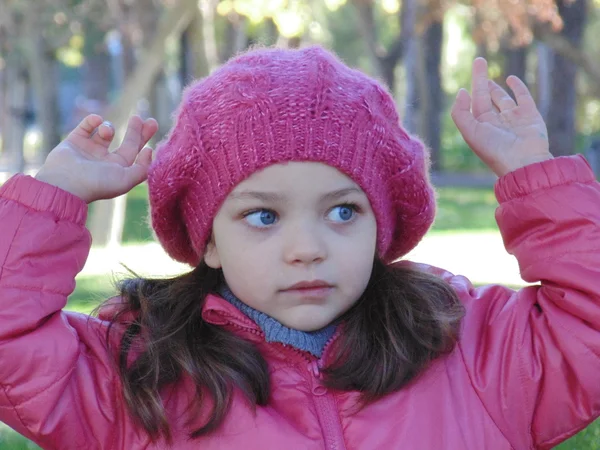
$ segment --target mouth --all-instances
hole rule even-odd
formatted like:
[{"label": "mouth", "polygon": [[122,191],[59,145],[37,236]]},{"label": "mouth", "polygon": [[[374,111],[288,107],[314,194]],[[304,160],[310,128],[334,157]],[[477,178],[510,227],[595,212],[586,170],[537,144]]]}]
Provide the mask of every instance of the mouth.
[{"label": "mouth", "polygon": [[295,284],[283,290],[286,291],[303,291],[301,290],[308,291],[312,290],[332,288],[333,286],[325,281],[321,280],[315,280],[311,281],[303,281]]},{"label": "mouth", "polygon": [[295,284],[281,291],[284,293],[305,298],[311,298],[321,300],[328,297],[331,292],[335,287],[331,284],[322,280],[314,280],[312,281],[303,281]]}]

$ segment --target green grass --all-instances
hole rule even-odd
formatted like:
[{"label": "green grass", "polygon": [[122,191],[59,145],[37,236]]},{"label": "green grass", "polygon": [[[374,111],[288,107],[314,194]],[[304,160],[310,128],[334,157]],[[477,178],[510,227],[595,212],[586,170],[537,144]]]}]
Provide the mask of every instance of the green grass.
[{"label": "green grass", "polygon": [[39,449],[39,447],[32,442],[22,436],[18,434],[8,427],[1,423],[0,424],[0,450],[28,450]]},{"label": "green grass", "polygon": [[594,422],[594,423],[572,438],[556,447],[557,450],[600,450],[600,418]]},{"label": "green grass", "polygon": [[67,309],[88,314],[101,302],[112,296],[117,292],[111,277],[107,276],[96,276],[78,277],[76,281],[76,288],[72,295],[68,298]]},{"label": "green grass", "polygon": [[152,235],[148,221],[147,183],[135,187],[127,196],[127,220],[124,227],[123,234],[123,242],[130,243],[152,240]]},{"label": "green grass", "polygon": [[437,199],[437,209],[436,219],[432,228],[431,232],[484,231],[497,230],[497,227],[494,214],[498,204],[492,188],[457,188],[443,187],[437,189],[438,198]]},{"label": "green grass", "polygon": [[[476,232],[481,231],[497,230],[494,215],[497,204],[492,189],[442,188],[438,188],[438,210],[437,217],[431,232],[438,233]],[[135,188],[127,197],[127,218],[123,235],[123,242],[130,244],[147,241],[153,238],[147,223],[148,210],[147,197],[147,186],[143,184]],[[69,298],[67,309],[88,313],[96,307],[99,302],[113,295],[115,291],[113,280],[110,275],[90,277],[78,277],[75,291]],[[600,419],[586,429],[568,441],[556,448],[562,450],[600,450]],[[0,423],[0,450],[30,450],[39,448],[29,441]]]}]

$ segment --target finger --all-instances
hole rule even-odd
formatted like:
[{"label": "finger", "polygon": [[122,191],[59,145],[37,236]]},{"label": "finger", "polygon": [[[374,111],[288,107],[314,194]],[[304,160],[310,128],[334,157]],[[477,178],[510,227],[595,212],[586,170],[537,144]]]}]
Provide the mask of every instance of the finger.
[{"label": "finger", "polygon": [[149,167],[152,161],[153,153],[153,149],[149,147],[144,147],[140,152],[137,157],[135,163],[135,164],[147,167]]},{"label": "finger", "polygon": [[100,145],[106,148],[108,148],[114,137],[114,128],[112,124],[107,121],[103,121],[91,135],[91,140]]},{"label": "finger", "polygon": [[144,123],[142,131],[142,146],[145,146],[156,133],[158,130],[159,126],[156,120],[152,118],[148,118]]},{"label": "finger", "polygon": [[533,99],[529,90],[523,81],[519,78],[511,75],[507,79],[507,83],[515,95],[516,100],[518,105],[528,108],[537,108],[534,99]]},{"label": "finger", "polygon": [[99,125],[104,121],[100,115],[92,114],[85,117],[75,128],[68,136],[74,136],[86,138],[90,138]]},{"label": "finger", "polygon": [[489,89],[488,80],[488,70],[487,61],[483,58],[479,57],[474,60],[472,68],[472,81],[471,85],[472,99],[472,109],[474,117],[476,118],[486,113],[494,111]]},{"label": "finger", "polygon": [[148,170],[152,159],[152,149],[149,147],[144,147],[140,152],[134,164],[130,166],[125,168],[127,175],[127,177],[130,183],[129,189],[131,189],[135,186],[146,180],[148,174]]},{"label": "finger", "polygon": [[498,109],[501,112],[514,108],[518,105],[516,103],[510,96],[503,88],[490,79],[488,83],[492,102]]},{"label": "finger", "polygon": [[114,153],[122,157],[125,161],[127,165],[133,164],[140,150],[143,146],[142,139],[142,135],[144,123],[140,116],[134,114],[129,120],[123,141],[120,146],[116,149]]},{"label": "finger", "polygon": [[451,116],[460,132],[464,135],[464,131],[475,127],[477,122],[471,111],[471,99],[469,93],[464,89],[460,89],[451,110]]}]

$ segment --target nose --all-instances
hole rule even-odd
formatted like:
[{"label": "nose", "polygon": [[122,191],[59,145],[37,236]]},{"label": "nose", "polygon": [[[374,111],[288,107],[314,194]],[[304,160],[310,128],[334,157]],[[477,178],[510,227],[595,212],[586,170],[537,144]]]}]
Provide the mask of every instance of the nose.
[{"label": "nose", "polygon": [[305,223],[303,224],[298,224],[290,228],[286,234],[284,248],[284,258],[287,264],[312,264],[321,262],[327,258],[327,251],[325,239],[321,236],[317,227],[310,224]]}]

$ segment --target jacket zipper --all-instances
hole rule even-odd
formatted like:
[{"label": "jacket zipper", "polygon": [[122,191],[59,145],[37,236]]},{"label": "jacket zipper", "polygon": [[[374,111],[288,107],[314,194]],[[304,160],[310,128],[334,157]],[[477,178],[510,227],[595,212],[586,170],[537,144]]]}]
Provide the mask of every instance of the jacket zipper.
[{"label": "jacket zipper", "polygon": [[312,388],[313,398],[321,425],[323,430],[326,449],[331,450],[345,450],[346,448],[344,440],[342,427],[334,397],[321,383],[321,377],[320,368],[321,360],[313,360],[308,364],[308,369],[314,379],[312,380],[313,390]]},{"label": "jacket zipper", "polygon": [[[308,370],[310,374],[313,398],[317,412],[319,421],[321,425],[327,450],[346,450],[341,422],[336,404],[335,399],[328,389],[321,384],[322,375],[320,371],[328,347],[336,336],[334,335],[327,342],[321,359],[317,360],[309,358],[301,351],[296,349],[289,349],[294,353],[302,360],[308,363]],[[247,328],[235,323],[230,322],[228,323],[234,327],[258,336],[265,337],[262,331]]]}]

